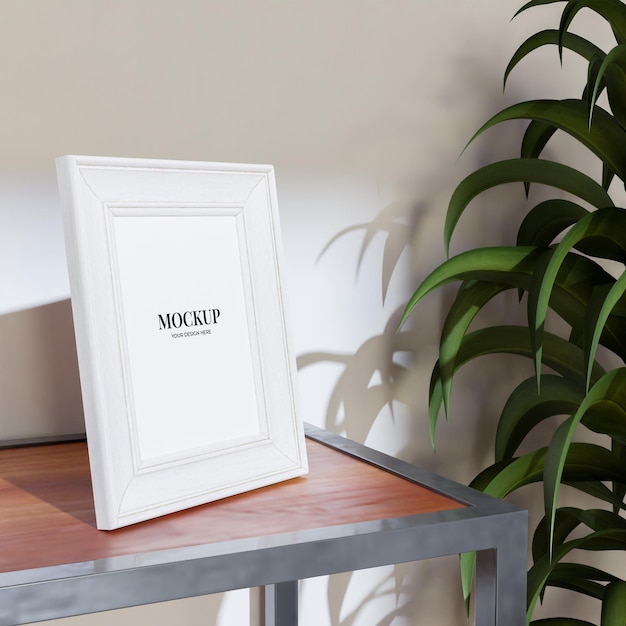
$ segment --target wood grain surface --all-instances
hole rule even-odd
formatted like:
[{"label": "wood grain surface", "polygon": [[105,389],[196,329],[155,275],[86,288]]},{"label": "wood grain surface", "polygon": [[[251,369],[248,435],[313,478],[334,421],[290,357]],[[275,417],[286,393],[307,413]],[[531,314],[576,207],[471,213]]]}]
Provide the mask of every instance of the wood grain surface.
[{"label": "wood grain surface", "polygon": [[367,521],[391,518],[459,508],[464,505],[369,464],[313,441],[307,440],[310,474],[302,477],[113,531],[100,531],[96,528],[86,443],[80,442],[0,450],[0,572],[5,572],[190,546]]}]

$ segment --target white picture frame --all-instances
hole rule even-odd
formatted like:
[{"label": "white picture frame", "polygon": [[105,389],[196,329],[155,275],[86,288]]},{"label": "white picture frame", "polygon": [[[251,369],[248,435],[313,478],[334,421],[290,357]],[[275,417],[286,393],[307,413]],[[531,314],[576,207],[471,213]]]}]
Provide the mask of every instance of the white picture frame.
[{"label": "white picture frame", "polygon": [[296,368],[289,338],[282,274],[282,258],[274,172],[272,166],[78,156],[57,158],[57,172],[65,233],[69,276],[97,524],[98,529],[114,529],[305,474],[307,467],[303,428],[297,409]]}]

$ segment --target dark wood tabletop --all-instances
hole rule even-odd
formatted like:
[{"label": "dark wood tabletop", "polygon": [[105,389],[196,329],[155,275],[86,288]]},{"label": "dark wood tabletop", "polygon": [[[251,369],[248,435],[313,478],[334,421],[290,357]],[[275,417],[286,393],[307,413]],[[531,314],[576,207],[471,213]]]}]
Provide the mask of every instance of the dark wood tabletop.
[{"label": "dark wood tabletop", "polygon": [[255,537],[463,508],[465,505],[384,470],[307,438],[307,448],[310,470],[308,475],[155,519],[112,531],[96,530],[87,449],[85,442],[62,443],[0,450],[0,573],[199,545]]}]

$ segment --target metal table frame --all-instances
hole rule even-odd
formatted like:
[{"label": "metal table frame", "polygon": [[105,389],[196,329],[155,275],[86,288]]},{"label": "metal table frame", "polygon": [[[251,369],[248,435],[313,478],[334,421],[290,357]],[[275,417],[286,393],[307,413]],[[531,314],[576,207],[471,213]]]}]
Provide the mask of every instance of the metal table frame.
[{"label": "metal table frame", "polygon": [[265,588],[265,626],[296,626],[298,619],[298,579],[476,551],[475,625],[480,626],[522,626],[526,622],[527,512],[510,504],[493,498],[333,434],[307,425],[307,437],[468,505],[459,509],[237,540],[0,574],[0,626],[8,626],[259,586]]}]

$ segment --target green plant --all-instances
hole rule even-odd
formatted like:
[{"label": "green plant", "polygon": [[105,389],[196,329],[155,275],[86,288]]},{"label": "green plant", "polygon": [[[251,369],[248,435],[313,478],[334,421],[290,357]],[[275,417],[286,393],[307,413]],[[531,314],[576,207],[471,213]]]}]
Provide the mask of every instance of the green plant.
[{"label": "green plant", "polygon": [[[535,33],[518,48],[505,71],[505,82],[517,64],[540,47],[553,45],[560,56],[568,49],[587,61],[588,71],[580,99],[536,100],[518,103],[499,112],[480,128],[472,140],[494,126],[510,120],[528,120],[519,158],[491,163],[471,173],[456,187],[448,206],[444,231],[446,255],[459,218],[474,198],[486,190],[507,183],[522,183],[528,193],[538,184],[557,191],[553,197],[540,201],[521,219],[515,245],[472,249],[447,259],[421,282],[404,311],[401,326],[424,296],[447,283],[461,282],[442,327],[438,360],[432,372],[429,402],[430,431],[433,442],[440,409],[448,414],[453,376],[462,365],[493,352],[520,355],[531,361],[535,372],[512,391],[497,422],[494,463],[474,479],[470,485],[500,498],[530,483],[543,482],[545,514],[532,537],[532,565],[528,573],[528,623],[548,587],[560,587],[601,600],[600,625],[626,625],[626,582],[612,573],[568,559],[594,551],[619,551],[622,567],[626,548],[626,521],[622,515],[626,490],[626,324],[626,209],[616,206],[612,198],[626,181],[626,4],[619,0],[530,0],[515,14],[556,2],[565,2],[558,28]],[[546,146],[558,129],[566,133],[601,161],[599,180],[567,164],[543,158]],[[472,326],[478,313],[497,295],[510,289],[518,291],[521,307],[526,300],[527,326]],[[607,54],[591,42],[569,31],[573,20],[585,8],[608,23],[617,43]],[[566,484],[584,493],[592,508],[558,507],[559,488]],[[554,424],[544,446],[517,453],[539,423]],[[471,555],[462,555],[464,593],[469,594],[473,564]],[[534,624],[589,624],[576,618],[535,619]],[[573,440],[584,429],[603,435],[592,444]]]}]

